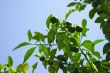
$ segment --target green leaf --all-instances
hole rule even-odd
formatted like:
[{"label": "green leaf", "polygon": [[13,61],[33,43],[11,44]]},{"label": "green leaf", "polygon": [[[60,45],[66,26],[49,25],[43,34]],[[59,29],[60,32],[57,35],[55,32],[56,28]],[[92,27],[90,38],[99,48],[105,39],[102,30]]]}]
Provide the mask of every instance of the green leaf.
[{"label": "green leaf", "polygon": [[16,69],[18,73],[19,72],[22,72],[23,70],[23,64],[19,64]]},{"label": "green leaf", "polygon": [[74,9],[70,9],[66,15],[65,16],[65,20],[69,17],[71,13],[75,12],[75,10]]},{"label": "green leaf", "polygon": [[87,31],[89,31],[89,29],[87,28],[83,28],[82,35],[82,36],[86,36]]},{"label": "green leaf", "polygon": [[13,65],[13,60],[11,56],[8,56],[8,65],[11,66]]},{"label": "green leaf", "polygon": [[91,9],[89,13],[89,18],[92,19],[93,19],[94,16],[96,12],[96,9]]},{"label": "green leaf", "polygon": [[93,43],[89,40],[85,40],[82,44],[83,46],[91,52],[94,52],[94,47]]},{"label": "green leaf", "polygon": [[71,7],[76,5],[76,3],[74,2],[72,2],[68,4],[67,7]]},{"label": "green leaf", "polygon": [[99,40],[96,40],[92,43],[95,45],[99,43],[104,41],[104,39],[97,39]]},{"label": "green leaf", "polygon": [[59,67],[59,62],[57,61],[55,61],[52,66],[53,66],[53,67],[56,72],[57,73],[58,73]]},{"label": "green leaf", "polygon": [[42,63],[45,68],[46,70],[47,68],[47,61],[42,61]]},{"label": "green leaf", "polygon": [[102,60],[102,66],[107,69],[110,69],[110,62],[105,61],[107,60]]},{"label": "green leaf", "polygon": [[15,69],[12,67],[9,68],[10,73],[16,73],[16,69]]},{"label": "green leaf", "polygon": [[57,49],[53,49],[50,53],[50,57],[49,61],[52,62],[55,57],[55,56]]},{"label": "green leaf", "polygon": [[43,56],[40,54],[37,54],[34,56],[39,58]]},{"label": "green leaf", "polygon": [[44,49],[44,45],[39,45],[39,52],[41,53]]},{"label": "green leaf", "polygon": [[44,43],[45,37],[42,33],[38,32],[34,32],[34,34],[35,34],[32,38],[38,41],[43,41]]},{"label": "green leaf", "polygon": [[75,54],[74,55],[72,61],[76,64],[79,60],[81,56],[81,53],[77,53]]},{"label": "green leaf", "polygon": [[50,44],[54,41],[55,37],[55,32],[52,30],[51,29],[48,33],[48,43]]},{"label": "green leaf", "polygon": [[19,48],[29,45],[29,43],[28,42],[24,42],[20,44],[13,49],[13,51]]},{"label": "green leaf", "polygon": [[97,17],[95,21],[95,23],[100,23],[104,21],[105,20],[100,17]]},{"label": "green leaf", "polygon": [[23,63],[25,63],[28,59],[33,53],[35,49],[35,47],[31,48],[26,52],[26,53],[24,57]]},{"label": "green leaf", "polygon": [[[56,42],[59,50],[61,50],[62,48],[67,47],[70,45],[70,40],[69,40],[69,36],[65,32],[58,32],[56,36]],[[63,37],[62,36],[63,36]],[[61,38],[62,37],[62,38]]]},{"label": "green leaf", "polygon": [[103,58],[101,57],[99,52],[95,51],[96,52],[91,53],[99,59]]},{"label": "green leaf", "polygon": [[110,43],[106,43],[103,48],[103,54],[105,54],[109,52],[110,50]]},{"label": "green leaf", "polygon": [[55,68],[54,70],[53,66],[50,65],[48,68],[49,73],[56,73]]},{"label": "green leaf", "polygon": [[0,64],[0,72],[3,67],[2,64]]},{"label": "green leaf", "polygon": [[82,22],[82,27],[85,28],[87,24],[87,20],[85,19],[83,19]]},{"label": "green leaf", "polygon": [[47,48],[45,45],[43,52],[47,59],[49,57],[50,53],[50,48]]},{"label": "green leaf", "polygon": [[29,67],[29,64],[27,63],[23,64],[23,65],[22,69],[23,73],[27,73],[25,72],[28,71]]},{"label": "green leaf", "polygon": [[50,24],[50,20],[52,17],[52,15],[49,15],[46,21],[46,25],[49,30]]},{"label": "green leaf", "polygon": [[37,62],[33,64],[32,67],[32,73],[34,73],[34,70],[37,68],[38,62]]},{"label": "green leaf", "polygon": [[28,36],[29,42],[32,38],[32,34],[30,30],[28,30]]}]

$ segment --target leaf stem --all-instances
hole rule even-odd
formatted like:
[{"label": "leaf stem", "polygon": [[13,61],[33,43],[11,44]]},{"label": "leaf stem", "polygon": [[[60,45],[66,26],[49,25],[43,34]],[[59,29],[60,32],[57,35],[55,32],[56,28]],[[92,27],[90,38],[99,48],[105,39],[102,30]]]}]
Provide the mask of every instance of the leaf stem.
[{"label": "leaf stem", "polygon": [[[79,48],[81,52],[82,53],[89,64],[91,68],[91,69],[94,73],[94,69],[91,63],[87,57],[87,56],[81,48]],[[96,69],[95,72],[96,73],[97,73]]]}]

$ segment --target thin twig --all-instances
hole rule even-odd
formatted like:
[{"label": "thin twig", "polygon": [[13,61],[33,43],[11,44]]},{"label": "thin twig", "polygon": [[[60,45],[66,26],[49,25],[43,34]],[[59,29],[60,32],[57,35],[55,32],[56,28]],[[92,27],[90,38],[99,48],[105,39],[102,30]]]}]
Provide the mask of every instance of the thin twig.
[{"label": "thin twig", "polygon": [[[89,64],[93,72],[94,72],[93,66],[92,65],[87,57],[87,56],[83,51],[80,47],[80,49],[85,58]],[[95,71],[97,72],[96,69]]]}]

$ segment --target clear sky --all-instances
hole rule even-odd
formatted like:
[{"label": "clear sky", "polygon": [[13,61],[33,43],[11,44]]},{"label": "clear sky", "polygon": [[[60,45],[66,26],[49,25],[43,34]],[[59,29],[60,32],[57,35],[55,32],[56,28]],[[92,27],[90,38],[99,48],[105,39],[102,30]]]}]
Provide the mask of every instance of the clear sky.
[{"label": "clear sky", "polygon": [[[25,53],[29,48],[30,47],[25,47],[20,49],[13,52],[12,51],[13,48],[20,43],[26,41],[28,41],[27,34],[28,29],[29,29],[33,32],[35,31],[39,31],[43,33],[45,33],[46,28],[45,23],[46,19],[48,16],[48,15],[52,14],[59,17],[60,19],[64,18],[64,16],[70,8],[67,8],[66,5],[70,2],[74,0],[71,0],[37,0],[0,0],[0,63],[3,64],[7,63],[7,59],[8,55],[11,55],[13,57],[14,63],[14,67],[15,67],[23,61],[23,57]],[[88,16],[88,12],[91,8],[91,6],[87,6],[86,10],[81,12],[74,13],[70,16],[68,20],[72,22],[72,23],[76,23],[80,25],[81,25],[81,20],[85,18],[86,19],[88,19],[88,26],[86,26],[90,28],[90,30],[86,38],[84,39],[91,39],[92,41],[98,39],[103,39],[104,37],[100,29],[99,24],[95,24],[94,21],[95,17],[93,20],[90,20]],[[44,73],[42,72],[48,73],[48,71],[44,69],[41,64],[38,65],[38,69],[35,71],[38,73]],[[39,60],[33,57],[31,57],[31,59],[27,61],[31,64],[35,63],[37,60],[39,63]],[[101,43],[96,46],[97,51],[98,49],[100,52],[105,42]],[[35,54],[37,51],[36,49],[36,51]],[[30,69],[31,71],[31,68]]]}]

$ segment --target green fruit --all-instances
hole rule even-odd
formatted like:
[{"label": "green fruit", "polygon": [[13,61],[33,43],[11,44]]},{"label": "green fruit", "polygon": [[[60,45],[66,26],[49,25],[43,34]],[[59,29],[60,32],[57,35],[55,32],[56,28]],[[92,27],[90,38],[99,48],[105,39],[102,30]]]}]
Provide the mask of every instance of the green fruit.
[{"label": "green fruit", "polygon": [[76,26],[76,31],[78,32],[82,32],[83,31],[82,27],[78,26]]},{"label": "green fruit", "polygon": [[45,57],[43,55],[41,58],[40,56],[40,61],[44,61],[45,59]]},{"label": "green fruit", "polygon": [[98,7],[98,3],[96,2],[97,3],[93,3],[92,6],[93,7],[95,8]]},{"label": "green fruit", "polygon": [[48,60],[48,64],[51,65],[55,62],[52,61],[52,62]]},{"label": "green fruit", "polygon": [[68,22],[64,22],[66,23],[64,24],[66,27],[67,28],[71,27],[72,23]]},{"label": "green fruit", "polygon": [[79,50],[79,48],[78,48],[74,46],[74,47],[71,48],[71,51],[77,53]]},{"label": "green fruit", "polygon": [[58,55],[57,58],[59,61],[64,61],[65,63],[66,59],[64,55]]},{"label": "green fruit", "polygon": [[59,21],[59,19],[58,18],[53,16],[50,20],[50,21],[52,24],[60,22]]},{"label": "green fruit", "polygon": [[70,33],[74,33],[75,31],[75,27],[69,27],[68,30]]}]

